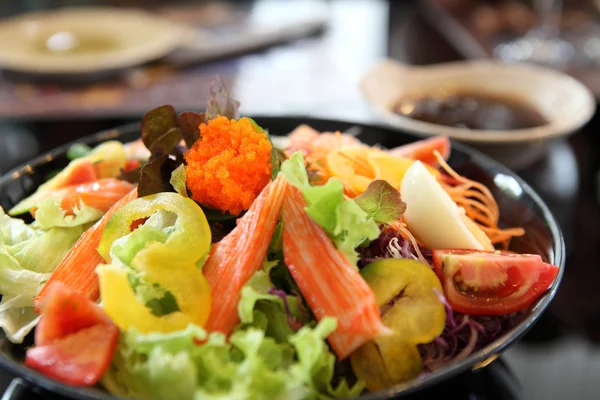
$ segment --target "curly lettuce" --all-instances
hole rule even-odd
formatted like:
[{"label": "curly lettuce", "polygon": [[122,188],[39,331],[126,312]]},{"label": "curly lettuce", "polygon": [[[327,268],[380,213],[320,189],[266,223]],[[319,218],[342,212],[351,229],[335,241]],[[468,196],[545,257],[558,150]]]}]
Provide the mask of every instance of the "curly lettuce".
[{"label": "curly lettuce", "polygon": [[220,333],[207,334],[202,328],[191,325],[184,330],[168,334],[153,333],[144,335],[132,330],[122,334],[111,366],[101,381],[109,391],[122,396],[161,400],[174,398],[186,400],[199,399],[324,399],[334,395],[353,397],[360,393],[362,386],[358,385],[351,389],[345,384],[332,388],[330,382],[333,372],[335,358],[323,340],[336,328],[336,321],[326,317],[314,329],[306,326],[291,336],[288,343],[277,343],[273,338],[267,337],[264,331],[254,328],[234,332],[228,340]]},{"label": "curly lettuce", "polygon": [[89,225],[80,225],[67,228],[57,227],[49,229],[41,229],[37,226],[25,224],[22,220],[9,217],[0,206],[0,293],[2,297],[0,304],[0,326],[5,332],[9,340],[16,343],[21,343],[26,335],[36,325],[37,315],[33,310],[34,298],[57,266],[79,237]]},{"label": "curly lettuce", "polygon": [[317,186],[311,186],[308,177],[301,152],[295,152],[290,158],[281,164],[281,171],[292,185],[299,189],[307,203],[306,211],[311,217],[316,222],[324,229],[340,251],[355,265],[358,260],[358,254],[355,249],[364,242],[376,239],[380,233],[379,227],[371,214],[362,209],[353,199],[345,199],[343,184],[338,178],[331,178],[325,185]]}]

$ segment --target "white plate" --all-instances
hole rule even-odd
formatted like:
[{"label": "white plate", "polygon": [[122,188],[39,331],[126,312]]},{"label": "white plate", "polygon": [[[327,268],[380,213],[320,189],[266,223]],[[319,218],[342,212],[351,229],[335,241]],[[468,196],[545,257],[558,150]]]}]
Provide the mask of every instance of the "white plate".
[{"label": "white plate", "polygon": [[101,7],[84,8],[65,8],[47,12],[30,13],[0,22],[0,68],[29,73],[46,74],[72,74],[91,73],[130,67],[163,57],[189,39],[191,29],[180,26],[143,10]]}]

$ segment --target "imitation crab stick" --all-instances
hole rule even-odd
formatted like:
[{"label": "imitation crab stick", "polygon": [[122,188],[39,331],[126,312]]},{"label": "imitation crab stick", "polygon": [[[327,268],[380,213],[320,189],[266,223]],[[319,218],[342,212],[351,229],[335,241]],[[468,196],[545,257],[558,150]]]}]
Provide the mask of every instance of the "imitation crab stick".
[{"label": "imitation crab stick", "polygon": [[113,178],[106,178],[80,184],[72,185],[52,190],[46,193],[46,197],[59,200],[61,201],[61,208],[71,213],[73,208],[78,206],[82,203],[87,206],[97,209],[103,212],[108,211],[115,203],[132,190],[135,186],[128,182]]},{"label": "imitation crab stick", "polygon": [[384,335],[390,332],[382,323],[379,310],[374,293],[356,269],[342,253],[338,251],[323,229],[305,212],[306,202],[298,189],[288,184],[283,207],[283,243],[284,261],[313,312],[319,320],[327,316],[338,318],[338,327],[328,338],[331,346],[340,359],[344,359],[364,343],[380,335]]},{"label": "imitation crab stick", "polygon": [[36,310],[39,309],[40,302],[46,294],[52,282],[58,281],[62,283],[72,290],[87,297],[92,300],[96,300],[99,296],[99,285],[97,276],[95,270],[99,263],[103,262],[102,256],[98,253],[97,249],[103,232],[106,225],[115,212],[125,204],[137,197],[137,188],[130,191],[114,204],[99,221],[86,231],[80,237],[55,270],[36,298]]},{"label": "imitation crab stick", "polygon": [[212,300],[210,317],[205,327],[207,331],[219,331],[226,334],[230,334],[239,321],[237,308],[241,295],[242,288],[255,272],[261,268],[265,260],[267,250],[281,211],[286,184],[283,177],[279,176],[276,180],[267,184],[245,215],[238,220],[236,228],[212,248],[211,254],[202,270],[211,288]]}]

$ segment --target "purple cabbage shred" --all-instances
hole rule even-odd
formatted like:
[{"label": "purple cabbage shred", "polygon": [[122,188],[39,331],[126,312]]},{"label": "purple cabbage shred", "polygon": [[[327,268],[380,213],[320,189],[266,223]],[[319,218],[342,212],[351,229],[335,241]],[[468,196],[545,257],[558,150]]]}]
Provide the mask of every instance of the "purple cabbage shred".
[{"label": "purple cabbage shred", "polygon": [[[367,265],[367,264],[381,259],[390,258],[401,258],[418,259],[417,253],[414,247],[410,241],[403,238],[398,231],[388,228],[380,227],[381,233],[379,237],[373,241],[368,246],[359,249],[359,269]],[[419,248],[425,259],[432,265],[432,254],[430,250]]]},{"label": "purple cabbage shred", "polygon": [[286,292],[282,290],[275,287],[271,287],[268,292],[269,294],[277,296],[281,298],[283,302],[286,315],[286,320],[288,324],[293,331],[297,331],[302,325],[302,323],[299,319],[295,318],[291,311],[287,297],[288,296]]},{"label": "purple cabbage shred", "polygon": [[514,327],[526,313],[522,311],[499,316],[483,316],[469,315],[453,311],[442,293],[435,291],[445,307],[447,319],[445,328],[442,334],[431,343],[419,345],[418,347],[422,357],[425,368],[429,371],[434,371],[441,368],[450,363],[466,358],[478,349],[482,348]]}]

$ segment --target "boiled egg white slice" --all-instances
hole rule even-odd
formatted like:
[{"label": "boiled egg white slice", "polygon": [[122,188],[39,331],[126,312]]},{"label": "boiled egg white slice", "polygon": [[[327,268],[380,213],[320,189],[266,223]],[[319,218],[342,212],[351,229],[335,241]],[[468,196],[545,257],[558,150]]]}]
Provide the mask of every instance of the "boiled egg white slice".
[{"label": "boiled egg white slice", "polygon": [[407,205],[404,217],[407,227],[415,237],[429,249],[450,248],[455,248],[485,250],[494,250],[490,240],[484,232],[464,214],[464,210],[458,207],[435,178],[420,161],[415,161],[406,172],[402,181],[400,190],[402,199]]}]

